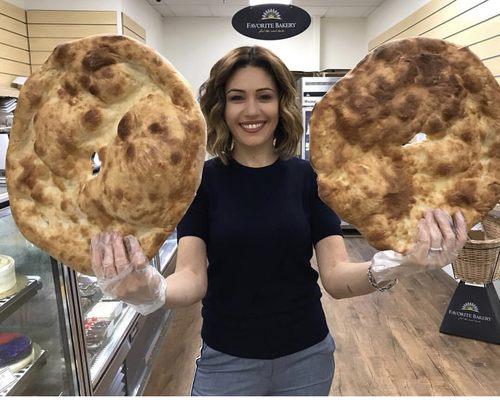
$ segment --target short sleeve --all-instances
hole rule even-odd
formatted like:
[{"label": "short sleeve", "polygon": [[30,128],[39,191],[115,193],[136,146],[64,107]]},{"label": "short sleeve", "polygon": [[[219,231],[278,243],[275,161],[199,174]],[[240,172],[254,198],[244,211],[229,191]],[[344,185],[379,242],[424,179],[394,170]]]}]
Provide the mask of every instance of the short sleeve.
[{"label": "short sleeve", "polygon": [[331,210],[319,197],[318,192],[318,188],[316,180],[316,175],[313,171],[312,178],[311,209],[311,235],[314,245],[325,237],[333,235],[338,235],[343,236],[341,228],[341,221],[334,211]]},{"label": "short sleeve", "polygon": [[208,240],[208,197],[202,181],[194,199],[183,217],[177,227],[177,240],[179,241],[181,237],[188,236],[196,236],[202,238],[207,244]]}]

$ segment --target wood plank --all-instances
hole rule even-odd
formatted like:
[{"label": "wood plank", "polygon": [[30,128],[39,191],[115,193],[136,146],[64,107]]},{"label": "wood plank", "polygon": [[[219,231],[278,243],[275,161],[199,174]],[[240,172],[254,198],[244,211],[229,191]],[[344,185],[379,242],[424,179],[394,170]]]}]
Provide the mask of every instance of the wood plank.
[{"label": "wood plank", "polygon": [[392,40],[405,38],[413,36],[418,36],[456,17],[460,14],[475,7],[479,4],[484,2],[486,0],[457,0],[426,18],[410,28],[396,35]]},{"label": "wood plank", "polygon": [[444,38],[447,40],[458,45],[463,46],[469,46],[484,40],[486,38],[490,38],[499,34],[500,28],[500,16],[498,16],[479,24],[474,26],[464,31],[451,36]]},{"label": "wood plank", "polygon": [[370,50],[383,43],[389,40],[403,31],[413,26],[454,1],[455,0],[432,0],[426,4],[392,27],[368,42],[369,51]]},{"label": "wood plank", "polygon": [[10,46],[4,44],[0,44],[0,58],[3,58],[11,60],[29,64],[30,63],[29,52],[25,50],[20,49]]},{"label": "wood plank", "polygon": [[102,34],[107,33],[116,34],[116,25],[48,25],[28,24],[28,33],[30,38],[53,38],[57,37],[62,38],[79,38],[97,34]]},{"label": "wood plank", "polygon": [[10,88],[11,86],[12,81],[18,76],[16,75],[0,73],[0,86],[2,87],[6,87]]},{"label": "wood plank", "polygon": [[131,37],[143,43],[146,43],[144,39],[126,27],[123,27],[123,35],[126,36]]},{"label": "wood plank", "polygon": [[146,39],[146,32],[144,28],[142,27],[132,19],[126,15],[127,14],[122,13],[122,23],[124,27],[126,27],[135,33],[139,36],[144,39]]},{"label": "wood plank", "polygon": [[0,97],[13,97],[18,98],[19,96],[19,89],[8,87],[6,87],[0,86]]},{"label": "wood plank", "polygon": [[500,56],[498,56],[493,58],[485,60],[482,60],[483,64],[491,71],[494,76],[500,75]]},{"label": "wood plank", "polygon": [[37,65],[33,64],[32,63],[31,68],[32,73],[34,73],[38,71],[41,67],[43,65]]},{"label": "wood plank", "polygon": [[31,63],[34,64],[43,64],[52,53],[51,51],[42,52],[36,51],[32,51],[31,54]]},{"label": "wood plank", "polygon": [[57,45],[66,43],[77,39],[75,38],[31,38],[29,39],[31,51],[52,51]]},{"label": "wood plank", "polygon": [[95,25],[100,24],[107,24],[111,25],[116,24],[116,13],[113,11],[59,11],[31,10],[27,10],[27,22],[31,24],[91,24]]},{"label": "wood plank", "polygon": [[498,36],[494,37],[482,42],[469,46],[469,49],[475,53],[480,59],[490,58],[495,56],[500,55],[500,33]]},{"label": "wood plank", "polygon": [[[456,17],[437,27],[422,34],[422,36],[443,39],[481,23],[500,14],[500,1],[488,1]],[[500,27],[499,25],[497,33],[500,33]],[[482,38],[487,38],[488,36]]]},{"label": "wood plank", "polygon": [[26,64],[0,58],[0,73],[4,73],[11,74],[18,76],[29,76],[31,71],[29,64]]},{"label": "wood plank", "polygon": [[12,46],[26,50],[30,49],[29,48],[28,45],[28,41],[27,37],[13,33],[9,31],[2,29],[0,29],[0,43],[6,44]]},{"label": "wood plank", "polygon": [[0,27],[3,29],[16,33],[20,35],[27,36],[27,33],[26,24],[22,22],[4,15],[0,13]]},{"label": "wood plank", "polygon": [[26,17],[25,10],[4,1],[0,1],[0,13],[16,19],[22,22],[26,23]]}]

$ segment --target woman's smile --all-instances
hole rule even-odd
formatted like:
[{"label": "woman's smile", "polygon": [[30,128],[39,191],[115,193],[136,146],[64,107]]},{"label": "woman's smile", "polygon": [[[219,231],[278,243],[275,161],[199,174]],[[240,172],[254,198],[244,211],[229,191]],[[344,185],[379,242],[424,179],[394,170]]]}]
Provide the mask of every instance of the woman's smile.
[{"label": "woman's smile", "polygon": [[239,124],[243,129],[245,132],[253,134],[254,133],[258,133],[262,128],[265,125],[266,121],[249,121],[247,122],[242,122]]}]

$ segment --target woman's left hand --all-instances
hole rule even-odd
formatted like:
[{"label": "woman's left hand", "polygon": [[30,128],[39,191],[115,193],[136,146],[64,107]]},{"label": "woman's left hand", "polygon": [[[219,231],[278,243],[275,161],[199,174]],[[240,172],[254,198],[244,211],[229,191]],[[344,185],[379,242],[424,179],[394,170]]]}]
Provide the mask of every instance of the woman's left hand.
[{"label": "woman's left hand", "polygon": [[440,209],[435,210],[429,210],[425,212],[423,217],[419,222],[418,227],[417,244],[405,255],[391,251],[384,251],[376,253],[372,260],[371,268],[372,276],[377,283],[428,270],[442,267],[454,261],[467,240],[467,228],[465,220],[461,212],[456,212],[452,219],[449,214]]}]

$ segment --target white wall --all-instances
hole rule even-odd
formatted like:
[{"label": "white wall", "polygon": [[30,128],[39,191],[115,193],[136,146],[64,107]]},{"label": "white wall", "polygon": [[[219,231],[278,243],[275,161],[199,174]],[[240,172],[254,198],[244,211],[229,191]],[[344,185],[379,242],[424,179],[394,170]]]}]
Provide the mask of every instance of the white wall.
[{"label": "white wall", "polygon": [[242,36],[233,29],[229,18],[165,18],[164,29],[164,43],[161,51],[165,56],[191,84],[193,92],[197,93],[198,88],[208,77],[211,66],[220,58],[230,50],[239,46],[256,44],[268,48],[277,54],[291,70],[304,71],[316,71],[327,68],[352,68],[365,55],[367,47],[363,19],[329,19],[313,17],[311,25],[305,32],[293,38],[275,41],[268,41],[256,40]]},{"label": "white wall", "polygon": [[145,0],[122,0],[122,11],[146,30],[146,40],[147,44],[161,53],[161,49],[163,45],[163,23],[164,19],[159,12],[158,12]]},{"label": "white wall", "polygon": [[321,18],[320,70],[331,69],[352,69],[366,54],[367,50],[366,31],[365,33],[366,20],[362,18]]},{"label": "white wall", "polygon": [[431,0],[386,0],[367,18],[366,25],[366,43],[399,22],[409,16],[409,15],[429,2]]}]

